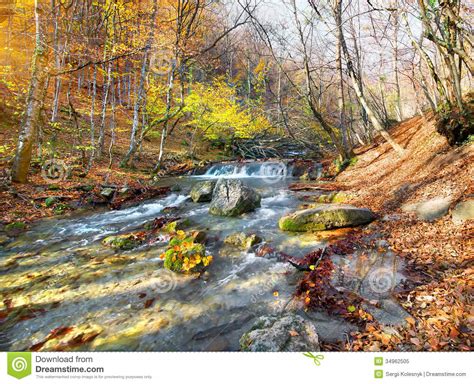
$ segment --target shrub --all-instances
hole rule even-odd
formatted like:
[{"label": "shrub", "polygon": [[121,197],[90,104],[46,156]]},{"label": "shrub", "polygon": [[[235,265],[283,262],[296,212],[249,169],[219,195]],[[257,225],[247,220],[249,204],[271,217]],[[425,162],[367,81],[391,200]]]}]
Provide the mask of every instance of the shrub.
[{"label": "shrub", "polygon": [[177,231],[175,236],[171,239],[165,252],[160,255],[160,259],[164,259],[164,267],[172,271],[181,273],[196,272],[202,271],[206,267],[212,262],[213,256],[205,256],[205,247],[203,244],[195,243],[195,239],[191,236],[187,236],[184,231]]}]

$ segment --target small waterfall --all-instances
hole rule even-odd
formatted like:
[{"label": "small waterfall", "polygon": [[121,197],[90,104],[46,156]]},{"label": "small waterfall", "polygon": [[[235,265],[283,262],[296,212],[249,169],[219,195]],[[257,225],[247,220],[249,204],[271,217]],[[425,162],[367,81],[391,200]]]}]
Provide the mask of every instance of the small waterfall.
[{"label": "small waterfall", "polygon": [[290,166],[283,162],[274,161],[272,162],[261,162],[239,163],[232,163],[216,164],[209,168],[203,176],[210,178],[217,178],[221,177],[230,178],[264,178],[275,177],[284,178],[292,176],[292,171]]}]

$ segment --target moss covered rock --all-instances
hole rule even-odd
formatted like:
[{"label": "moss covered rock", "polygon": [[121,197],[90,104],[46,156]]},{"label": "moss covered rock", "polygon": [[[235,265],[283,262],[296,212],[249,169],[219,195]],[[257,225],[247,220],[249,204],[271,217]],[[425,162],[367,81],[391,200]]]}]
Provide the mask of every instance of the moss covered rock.
[{"label": "moss covered rock", "polygon": [[319,231],[345,227],[350,227],[357,226],[369,223],[375,219],[375,215],[370,209],[360,208],[348,205],[328,204],[323,204],[314,208],[297,211],[283,217],[279,221],[279,228],[285,231],[301,232],[312,231]]},{"label": "moss covered rock", "polygon": [[179,230],[176,234],[170,241],[165,252],[160,255],[160,258],[164,260],[164,267],[174,272],[181,273],[201,272],[212,262],[213,258],[212,256],[206,254],[205,245],[195,242],[195,238],[193,235],[189,236],[183,231]]},{"label": "moss covered rock", "polygon": [[27,229],[27,227],[26,223],[22,222],[14,222],[6,225],[4,229],[7,235],[10,236],[16,236]]},{"label": "moss covered rock", "polygon": [[164,224],[163,231],[169,233],[174,233],[180,230],[183,230],[187,228],[191,225],[191,221],[188,219],[180,219],[169,222],[165,226]]},{"label": "moss covered rock", "polygon": [[130,250],[137,247],[143,243],[143,238],[135,234],[125,234],[123,235],[118,235],[106,237],[102,242],[105,246],[111,247],[115,249],[126,250]]}]

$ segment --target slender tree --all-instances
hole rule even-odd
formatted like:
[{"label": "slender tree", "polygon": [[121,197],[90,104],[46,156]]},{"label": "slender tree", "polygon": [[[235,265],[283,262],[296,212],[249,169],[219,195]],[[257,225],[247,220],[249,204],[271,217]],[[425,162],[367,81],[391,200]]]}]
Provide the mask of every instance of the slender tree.
[{"label": "slender tree", "polygon": [[49,10],[45,3],[40,0],[35,0],[35,48],[32,60],[32,71],[29,89],[26,103],[25,114],[21,127],[15,155],[12,168],[12,180],[16,182],[25,183],[27,180],[32,154],[33,144],[39,128],[40,122],[40,117],[43,106],[48,80],[49,62],[48,52],[49,52],[46,32],[47,20]]}]

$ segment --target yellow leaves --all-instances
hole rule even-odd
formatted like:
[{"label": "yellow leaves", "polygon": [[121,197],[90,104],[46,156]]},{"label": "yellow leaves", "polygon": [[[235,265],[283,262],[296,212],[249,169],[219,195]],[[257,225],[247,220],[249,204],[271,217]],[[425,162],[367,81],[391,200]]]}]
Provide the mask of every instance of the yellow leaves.
[{"label": "yellow leaves", "polygon": [[265,71],[266,67],[266,64],[263,58],[261,58],[259,62],[255,68],[254,69],[254,74],[258,76],[260,74]]},{"label": "yellow leaves", "polygon": [[269,128],[270,124],[263,114],[251,113],[247,109],[243,109],[237,101],[238,97],[234,88],[229,86],[222,78],[214,81],[211,85],[198,83],[194,84],[192,92],[185,99],[185,107],[183,111],[191,114],[193,119],[189,121],[189,125],[194,126],[202,131],[205,136],[210,139],[224,138],[233,135],[237,137],[250,137],[255,133]]},{"label": "yellow leaves", "polygon": [[305,297],[304,301],[305,305],[309,305],[309,304],[311,301],[310,297]]},{"label": "yellow leaves", "polygon": [[212,261],[213,260],[213,256],[207,256],[202,259],[202,262],[205,267],[209,265]]}]

